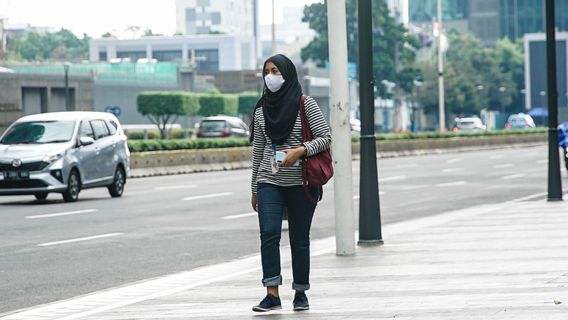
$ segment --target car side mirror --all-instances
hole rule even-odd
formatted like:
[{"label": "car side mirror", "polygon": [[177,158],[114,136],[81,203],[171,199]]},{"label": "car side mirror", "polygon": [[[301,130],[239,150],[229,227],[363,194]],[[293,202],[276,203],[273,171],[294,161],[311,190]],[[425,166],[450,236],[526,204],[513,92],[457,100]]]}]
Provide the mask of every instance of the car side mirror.
[{"label": "car side mirror", "polygon": [[80,146],[85,146],[93,144],[96,141],[93,138],[89,137],[80,137]]}]

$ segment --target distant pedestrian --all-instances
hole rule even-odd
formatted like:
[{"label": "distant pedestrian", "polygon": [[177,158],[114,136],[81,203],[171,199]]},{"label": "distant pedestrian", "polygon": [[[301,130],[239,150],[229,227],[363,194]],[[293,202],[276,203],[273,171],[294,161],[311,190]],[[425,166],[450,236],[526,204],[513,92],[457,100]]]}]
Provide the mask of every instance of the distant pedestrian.
[{"label": "distant pedestrian", "polygon": [[568,171],[568,121],[561,123],[558,127],[558,142],[560,147],[562,148],[563,154],[564,163],[567,171]]},{"label": "distant pedestrian", "polygon": [[310,187],[307,193],[303,186],[301,159],[315,155],[328,149],[331,143],[330,130],[316,101],[307,95],[304,102],[307,119],[314,139],[307,142],[303,142],[300,108],[303,93],[294,64],[286,56],[278,54],[266,60],[263,67],[264,88],[263,93],[254,110],[251,127],[251,139],[253,146],[252,191],[251,204],[254,210],[258,212],[260,231],[262,268],[263,272],[262,283],[267,289],[267,295],[253,310],[259,312],[281,309],[281,302],[279,296],[279,287],[282,283],[280,256],[280,244],[283,212],[287,207],[289,236],[292,256],[293,279],[292,288],[295,292],[293,306],[295,311],[310,309],[305,291],[310,288],[309,278],[310,268],[310,230],[316,204],[313,200],[319,197],[321,189]]}]

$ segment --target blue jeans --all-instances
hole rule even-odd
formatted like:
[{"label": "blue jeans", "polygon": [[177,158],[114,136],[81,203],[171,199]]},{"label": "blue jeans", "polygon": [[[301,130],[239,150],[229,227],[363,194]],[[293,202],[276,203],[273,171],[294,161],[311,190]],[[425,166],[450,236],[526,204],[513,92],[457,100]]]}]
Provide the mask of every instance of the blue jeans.
[{"label": "blue jeans", "polygon": [[[309,201],[302,186],[283,187],[265,183],[259,183],[257,189],[258,213],[260,229],[261,249],[263,276],[262,282],[265,287],[282,285],[280,258],[280,244],[283,212],[287,207],[288,215],[289,234],[292,256],[293,282],[292,289],[297,290],[308,290],[310,286],[309,282],[310,262],[310,229],[316,204]],[[317,199],[320,190],[313,187],[310,191],[313,199]]]}]

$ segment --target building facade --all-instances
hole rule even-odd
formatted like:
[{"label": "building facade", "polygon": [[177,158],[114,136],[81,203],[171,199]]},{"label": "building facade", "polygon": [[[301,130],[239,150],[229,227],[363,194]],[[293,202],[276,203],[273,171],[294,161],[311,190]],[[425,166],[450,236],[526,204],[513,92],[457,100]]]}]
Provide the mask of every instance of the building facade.
[{"label": "building facade", "polygon": [[159,36],[143,37],[139,39],[130,39],[102,38],[89,40],[90,62],[111,62],[117,59],[128,60],[136,62],[142,59],[146,61],[169,62],[179,62],[186,65],[191,64],[198,71],[227,71],[255,69],[255,49],[253,37],[217,34],[213,35],[176,36],[170,37]]},{"label": "building facade", "polygon": [[[537,108],[542,108],[547,109],[548,105],[546,51],[546,35],[542,33],[526,34],[524,42],[525,48],[525,81],[526,85],[525,92],[526,96],[525,101],[525,106],[527,110]],[[561,121],[568,121],[568,33],[564,32],[559,32],[556,36],[557,66],[557,89],[558,95],[559,117]]]},{"label": "building facade", "polygon": [[68,107],[65,104],[65,84],[63,75],[25,74],[9,72],[0,72],[0,132],[3,132],[12,122],[25,115],[48,112],[67,111],[94,111],[94,82],[92,78],[88,76],[76,76],[70,77],[68,81],[70,102]]},{"label": "building facade", "polygon": [[[455,29],[460,32],[470,32],[480,39],[487,45],[493,45],[499,38],[507,37],[513,41],[523,37],[523,35],[528,33],[545,32],[544,16],[545,12],[544,1],[526,0],[443,0],[442,14],[445,30]],[[419,26],[424,26],[432,22],[437,17],[437,0],[409,0],[409,23]],[[561,31],[568,31],[568,0],[555,0],[556,14],[556,26]]]},{"label": "building facade", "polygon": [[187,35],[203,34],[220,33],[232,35],[254,36],[254,31],[256,19],[256,0],[176,0],[176,29],[177,33]]}]

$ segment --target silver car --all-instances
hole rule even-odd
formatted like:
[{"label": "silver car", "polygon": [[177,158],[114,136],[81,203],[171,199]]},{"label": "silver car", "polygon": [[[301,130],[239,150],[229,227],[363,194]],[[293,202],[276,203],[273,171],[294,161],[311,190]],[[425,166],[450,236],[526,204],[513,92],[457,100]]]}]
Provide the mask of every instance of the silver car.
[{"label": "silver car", "polygon": [[76,201],[82,189],[97,187],[107,187],[111,197],[120,197],[123,193],[129,169],[129,153],[126,137],[117,118],[110,113],[96,112],[57,112],[24,116],[13,123],[0,138],[0,195],[33,195],[39,200],[44,200],[49,193],[61,193],[66,202]]}]

